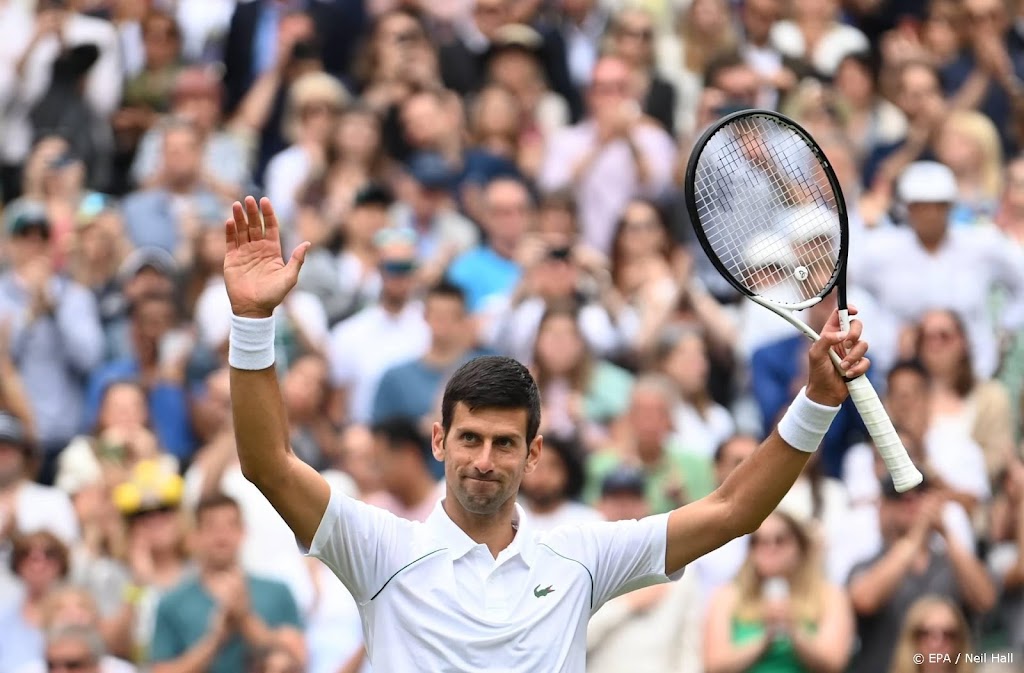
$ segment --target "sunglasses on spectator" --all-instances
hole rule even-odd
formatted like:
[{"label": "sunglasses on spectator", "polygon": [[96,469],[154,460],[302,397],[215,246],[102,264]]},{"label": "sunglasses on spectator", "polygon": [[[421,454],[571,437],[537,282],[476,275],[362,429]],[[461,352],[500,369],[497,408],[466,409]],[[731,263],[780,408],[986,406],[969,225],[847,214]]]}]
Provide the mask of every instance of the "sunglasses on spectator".
[{"label": "sunglasses on spectator", "polygon": [[953,330],[928,330],[922,332],[922,340],[946,343],[953,342],[959,335]]},{"label": "sunglasses on spectator", "polygon": [[416,270],[416,262],[413,260],[385,260],[380,262],[378,266],[381,273],[391,276],[407,276]]},{"label": "sunglasses on spectator", "polygon": [[27,548],[23,558],[26,560],[36,557],[42,557],[48,561],[55,562],[60,560],[61,556],[60,550],[55,547],[49,546],[35,546]]},{"label": "sunglasses on spectator", "polygon": [[922,626],[913,629],[913,637],[918,641],[926,639],[935,640],[940,639],[945,642],[955,642],[959,637],[959,629],[955,628],[930,628]]},{"label": "sunglasses on spectator", "polygon": [[79,659],[48,659],[46,662],[47,670],[51,672],[58,671],[81,671],[91,666],[96,662],[87,658]]},{"label": "sunglasses on spectator", "polygon": [[323,101],[304,104],[300,109],[300,115],[305,118],[311,117],[315,115],[335,115],[340,113],[340,108],[335,104]]},{"label": "sunglasses on spectator", "polygon": [[754,547],[766,546],[775,547],[781,547],[793,541],[793,536],[788,534],[767,535],[763,534],[753,534],[751,537],[751,545]]},{"label": "sunglasses on spectator", "polygon": [[616,79],[598,80],[594,79],[591,84],[591,88],[594,93],[601,95],[626,95],[629,90],[628,82],[624,79]]},{"label": "sunglasses on spectator", "polygon": [[645,219],[627,220],[624,223],[624,228],[628,231],[648,231],[657,229],[659,225],[655,220],[644,218]]}]

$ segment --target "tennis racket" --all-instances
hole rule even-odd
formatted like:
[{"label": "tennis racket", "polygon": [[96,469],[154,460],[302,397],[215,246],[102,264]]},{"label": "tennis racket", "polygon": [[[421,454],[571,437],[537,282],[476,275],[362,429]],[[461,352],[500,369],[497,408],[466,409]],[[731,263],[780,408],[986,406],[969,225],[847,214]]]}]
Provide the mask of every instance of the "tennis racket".
[{"label": "tennis racket", "polygon": [[[813,341],[821,337],[795,314],[814,305],[835,289],[842,329],[849,329],[846,278],[849,231],[847,211],[839,182],[826,156],[810,135],[794,121],[768,110],[745,110],[725,116],[701,135],[689,159],[685,182],[685,201],[699,242],[718,271],[736,289],[751,300],[781,316]],[[912,462],[868,377],[862,376],[846,380],[851,396],[900,493],[921,484],[922,476]],[[830,350],[831,357],[839,372],[840,356]]]}]

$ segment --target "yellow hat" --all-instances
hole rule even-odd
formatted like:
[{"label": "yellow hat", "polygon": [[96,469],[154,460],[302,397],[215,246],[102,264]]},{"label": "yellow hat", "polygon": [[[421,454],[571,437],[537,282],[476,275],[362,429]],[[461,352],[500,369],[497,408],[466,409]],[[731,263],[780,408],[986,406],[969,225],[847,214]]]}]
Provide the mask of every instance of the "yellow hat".
[{"label": "yellow hat", "polygon": [[128,480],[118,485],[113,492],[114,504],[124,516],[130,516],[149,511],[171,507],[176,507],[181,503],[184,487],[184,480],[162,460],[144,460],[135,465]]}]

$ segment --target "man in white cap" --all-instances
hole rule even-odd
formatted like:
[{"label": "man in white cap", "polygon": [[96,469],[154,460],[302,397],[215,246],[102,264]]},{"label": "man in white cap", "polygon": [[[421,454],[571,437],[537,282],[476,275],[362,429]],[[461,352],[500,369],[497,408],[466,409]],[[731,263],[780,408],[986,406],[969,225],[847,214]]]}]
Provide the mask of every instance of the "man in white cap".
[{"label": "man in white cap", "polygon": [[[861,249],[852,249],[850,256],[850,280],[868,291],[906,328],[911,326],[928,310],[938,308],[955,310],[967,326],[976,376],[989,379],[998,367],[999,353],[997,333],[1024,328],[1024,257],[994,228],[951,228],[948,223],[951,207],[957,197],[957,186],[952,171],[940,162],[920,161],[907,167],[897,182],[897,195],[906,207],[907,225],[880,230],[865,236]],[[996,323],[989,313],[989,302],[992,291],[1001,286],[1005,291],[1005,302]]]}]

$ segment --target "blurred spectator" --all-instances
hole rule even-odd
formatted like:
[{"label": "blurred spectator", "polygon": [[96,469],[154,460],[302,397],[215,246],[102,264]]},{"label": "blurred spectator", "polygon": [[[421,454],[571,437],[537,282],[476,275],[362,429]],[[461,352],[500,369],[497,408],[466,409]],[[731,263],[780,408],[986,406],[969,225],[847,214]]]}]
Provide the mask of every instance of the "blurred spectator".
[{"label": "blurred spectator", "polygon": [[329,365],[324,357],[314,352],[297,357],[290,365],[281,383],[281,388],[292,434],[291,439],[292,450],[307,463],[317,468],[323,468],[337,455],[335,430],[329,419],[331,392],[329,381]]},{"label": "blurred spectator", "polygon": [[[195,440],[190,430],[187,397],[185,386],[186,369],[194,344],[194,337],[186,330],[180,327],[178,309],[172,297],[165,295],[150,295],[138,298],[131,307],[131,323],[130,327],[132,354],[126,358],[112,361],[93,372],[87,391],[86,423],[91,426],[97,421],[103,399],[112,384],[124,381],[137,382],[142,388],[147,406],[146,419],[154,429],[161,448],[185,463],[195,449]],[[153,253],[163,253],[158,248]]]},{"label": "blurred spectator", "polygon": [[251,662],[245,670],[248,673],[301,673],[305,670],[299,658],[295,656],[291,649],[283,645],[275,645],[260,651],[250,657]]},{"label": "blurred spectator", "polygon": [[1002,151],[997,129],[985,115],[975,111],[955,111],[950,113],[939,129],[939,133],[934,144],[936,158],[951,169],[955,175],[958,189],[957,198],[950,216],[950,225],[955,226],[987,226],[992,222],[1002,187]]},{"label": "blurred spectator", "polygon": [[835,73],[835,86],[838,104],[845,108],[847,134],[858,154],[858,159],[862,160],[879,147],[891,146],[901,141],[909,131],[907,121],[902,111],[892,102],[885,98],[881,89],[880,74],[881,63],[878,56],[869,50],[850,52],[838,63]]},{"label": "blurred spectator", "polygon": [[540,531],[546,531],[565,525],[575,525],[603,520],[602,516],[594,509],[579,502],[585,479],[583,462],[584,456],[581,446],[577,443],[554,436],[545,436],[543,453],[533,471],[525,475],[520,490],[520,502],[530,517],[531,526]]},{"label": "blurred spectator", "polygon": [[513,178],[498,178],[486,184],[482,196],[482,227],[486,243],[457,257],[448,268],[448,278],[465,292],[469,309],[473,313],[494,311],[513,291],[522,274],[523,251],[527,233],[534,227],[536,212],[533,198],[525,184]]},{"label": "blurred spectator", "polygon": [[374,453],[383,490],[365,495],[364,502],[387,510],[399,517],[413,521],[426,521],[438,502],[443,497],[444,489],[431,469],[431,464],[435,459],[431,452],[430,443],[425,434],[421,432],[414,418],[391,417],[374,423],[372,430],[374,437]]},{"label": "blurred spectator", "polygon": [[134,245],[159,247],[180,258],[190,250],[198,222],[210,218],[218,209],[219,201],[211,186],[203,178],[203,139],[196,125],[188,120],[173,118],[164,122],[160,131],[162,142],[161,160],[154,178],[145,189],[131,193],[124,200],[122,206],[128,235]]},{"label": "blurred spectator", "polygon": [[621,9],[612,19],[609,26],[610,40],[610,53],[626,62],[632,70],[634,93],[641,102],[643,112],[659,123],[670,135],[674,129],[676,109],[676,92],[673,86],[659,75],[655,68],[654,34],[654,18],[649,12],[639,7]]},{"label": "blurred spectator", "polygon": [[374,397],[372,413],[374,422],[396,417],[414,418],[424,432],[432,427],[448,377],[465,362],[486,352],[472,346],[473,337],[464,295],[458,287],[443,281],[429,290],[424,299],[424,318],[430,330],[430,347],[419,359],[399,363],[387,369],[382,375]]},{"label": "blurred spectator", "polygon": [[12,264],[11,269],[0,276],[0,320],[11,324],[9,347],[12,359],[17,367],[32,407],[43,462],[41,478],[44,482],[53,481],[53,463],[57,454],[79,430],[83,418],[84,390],[81,381],[102,360],[103,340],[94,298],[88,290],[54,271],[50,242],[51,226],[45,213],[38,206],[27,206],[22,211],[7,214],[8,247]]},{"label": "blurred spectator", "polygon": [[1002,487],[1002,495],[992,505],[989,531],[993,545],[988,555],[988,569],[996,579],[1000,592],[994,623],[996,632],[999,636],[998,642],[1017,655],[1024,651],[1024,462],[1018,458],[1009,463],[997,485]]},{"label": "blurred spectator", "polygon": [[930,417],[927,438],[929,456],[946,479],[954,481],[980,501],[987,500],[990,494],[987,481],[1002,470],[1013,454],[1014,441],[1010,411],[1010,399],[1003,385],[997,380],[979,380],[973,367],[969,336],[960,317],[950,310],[930,310],[922,316],[917,329],[916,356],[929,375]]},{"label": "blurred spectator", "polygon": [[[376,301],[381,291],[381,278],[378,266],[378,250],[374,240],[378,233],[391,224],[388,209],[395,200],[391,192],[378,185],[368,184],[357,191],[347,215],[343,218],[337,231],[327,234],[322,246],[315,245],[308,253],[299,278],[298,288],[316,296],[324,307],[331,327]],[[305,205],[300,213],[299,224],[307,216]]]},{"label": "blurred spectator", "polygon": [[[3,119],[6,130],[0,152],[3,168],[2,180],[7,201],[19,194],[21,166],[36,138],[32,117],[34,109],[54,115],[70,110],[58,106],[41,110],[38,105],[66,71],[74,81],[85,75],[81,95],[86,108],[80,111],[95,122],[102,122],[116,110],[122,94],[122,73],[116,32],[109,22],[86,15],[68,7],[66,0],[38,0],[34,13],[21,3],[8,3],[2,18],[10,42],[3,50],[5,65],[13,75]],[[91,139],[88,131],[68,141],[88,143]],[[98,186],[109,174],[98,174],[93,177]],[[84,59],[92,60],[86,66]]]},{"label": "blurred spectator", "polygon": [[707,673],[739,670],[752,672],[782,669],[843,671],[849,659],[854,640],[854,626],[848,598],[840,587],[830,584],[822,572],[818,556],[820,550],[811,536],[792,516],[776,511],[750,537],[750,551],[735,581],[718,591],[711,601],[705,632],[704,662]]},{"label": "blurred spectator", "polygon": [[660,375],[644,375],[634,383],[628,410],[622,416],[610,445],[591,455],[587,468],[588,475],[587,502],[596,502],[602,478],[623,464],[641,467],[646,475],[646,493],[648,505],[653,512],[666,512],[710,494],[714,487],[710,460],[685,448],[673,430],[672,411],[678,397],[671,382]]},{"label": "blurred spectator", "polygon": [[310,178],[323,172],[326,168],[329,145],[335,136],[338,119],[348,101],[348,94],[337,79],[321,72],[312,72],[302,76],[290,85],[283,125],[284,136],[291,145],[269,159],[264,179],[267,195],[273,202],[285,233],[292,227],[300,186]]},{"label": "blurred spectator", "polygon": [[64,670],[81,671],[88,673],[135,673],[136,668],[122,659],[110,655],[102,634],[102,628],[99,611],[91,596],[79,588],[70,586],[57,589],[48,596],[44,609],[43,622],[45,637],[45,646],[38,659],[16,669],[13,673],[45,673]]},{"label": "blurred spectator", "polygon": [[588,90],[588,118],[579,124],[552,134],[538,182],[544,191],[572,188],[579,204],[581,241],[603,252],[609,252],[617,216],[631,199],[638,196],[657,197],[668,187],[675,158],[675,146],[670,136],[651,119],[643,115],[632,84],[630,68],[626,62],[616,57],[603,57],[595,66]]},{"label": "blurred spectator", "polygon": [[[949,534],[942,515],[944,502],[941,495],[922,487],[899,494],[889,478],[883,481],[879,519],[884,548],[874,557],[855,566],[850,574],[849,593],[857,618],[857,629],[861,644],[851,663],[851,670],[858,673],[885,670],[896,663],[893,658],[900,628],[912,603],[927,594],[937,594],[958,602],[974,613],[983,613],[992,608],[996,598],[994,586],[984,567],[976,558],[973,550],[963,546]],[[937,533],[945,544],[941,547],[932,546],[932,533]]]},{"label": "blurred spectator", "polygon": [[577,89],[583,89],[591,85],[593,71],[601,52],[601,42],[605,34],[609,18],[601,3],[596,0],[563,0],[559,5],[555,33],[565,46],[565,58],[571,83]]},{"label": "blurred spectator", "polygon": [[633,378],[630,373],[593,354],[582,332],[579,312],[570,305],[554,304],[545,310],[537,330],[531,367],[542,397],[541,431],[545,436],[580,440],[587,446],[607,440],[607,426],[626,410]]},{"label": "blurred spectator", "polygon": [[[384,176],[385,166],[381,119],[371,110],[363,105],[353,102],[341,113],[333,140],[328,148],[328,165],[320,178],[307,185],[318,197],[322,191],[322,212],[328,223],[332,225],[347,218],[359,191],[369,184],[381,180]],[[300,232],[299,239],[313,240]]]},{"label": "blurred spectator", "polygon": [[338,393],[335,421],[367,422],[372,416],[374,397],[381,378],[389,368],[421,355],[429,349],[430,329],[425,319],[422,302],[414,298],[417,237],[411,229],[381,229],[374,238],[379,255],[378,268],[382,278],[379,303],[368,306],[336,326],[331,330],[328,353],[331,370],[331,383]]},{"label": "blurred spectator", "polygon": [[195,558],[198,564],[198,575],[183,582],[161,599],[157,612],[151,655],[154,673],[172,671],[189,664],[207,670],[226,673],[243,670],[247,652],[271,646],[280,633],[302,626],[295,603],[285,585],[245,574],[239,565],[238,556],[245,530],[238,504],[226,496],[205,498],[196,506]]},{"label": "blurred spectator", "polygon": [[337,77],[347,73],[355,56],[355,48],[359,43],[358,37],[365,25],[366,14],[362,3],[345,0],[331,0],[324,2],[300,2],[293,0],[259,0],[255,2],[238,3],[232,15],[224,49],[225,81],[227,96],[225,103],[228,111],[233,110],[262,74],[268,70],[279,56],[282,44],[287,45],[294,37],[281,34],[297,28],[288,21],[291,15],[306,9],[309,25],[315,32],[324,70]]},{"label": "blurred spectator", "polygon": [[[198,134],[202,152],[200,171],[208,189],[224,199],[236,199],[242,189],[250,183],[248,175],[252,168],[245,133],[238,123],[222,125],[221,105],[223,98],[223,86],[213,69],[192,67],[176,72],[167,97],[166,113],[173,119],[183,120],[191,124]],[[147,126],[134,153],[134,160],[131,165],[131,178],[140,189],[158,186],[164,177],[160,172],[161,166],[165,166],[164,143],[165,128],[155,121]]]},{"label": "blurred spectator", "polygon": [[[948,308],[957,312],[967,325],[974,369],[978,376],[988,378],[995,370],[998,358],[996,334],[1002,330],[1016,330],[1024,323],[1024,306],[1015,302],[1024,298],[1024,256],[1005,244],[1003,238],[988,230],[951,228],[949,220],[951,207],[957,196],[955,177],[945,165],[922,161],[911,166],[900,176],[899,195],[905,204],[909,226],[879,230],[864,241],[863,253],[858,255],[850,270],[852,280],[870,293],[905,326],[919,319],[928,308]],[[985,314],[986,296],[997,286],[1006,287],[1014,303],[1004,306],[998,325]]]},{"label": "blurred spectator", "polygon": [[[918,599],[909,609],[901,628],[889,673],[969,673],[975,669],[968,657],[973,654],[971,630],[962,611],[954,602],[943,596],[929,595]],[[917,663],[915,653],[926,653],[923,663]]]},{"label": "blurred spectator", "polygon": [[840,3],[836,0],[795,0],[792,4],[791,19],[784,19],[773,25],[771,37],[772,42],[785,56],[803,60],[820,75],[830,78],[846,54],[869,48],[869,42],[862,32],[854,27],[840,22]]},{"label": "blurred spectator", "polygon": [[46,529],[35,532],[16,535],[12,542],[9,568],[19,581],[19,594],[15,597],[6,596],[4,612],[0,614],[0,665],[4,671],[14,671],[37,658],[44,647],[44,635],[42,629],[44,603],[49,592],[68,576],[70,565],[68,547],[57,537]]},{"label": "blurred spectator", "polygon": [[[701,638],[700,609],[697,600],[698,582],[692,573],[686,572],[674,582],[645,587],[611,600],[589,621],[587,633],[587,673],[608,673],[626,670],[642,673],[697,673],[702,670],[700,663]],[[635,507],[619,508],[622,516],[608,520],[638,519],[651,514],[643,498],[643,474],[623,472],[610,475],[604,482],[602,499],[634,499]]]}]

